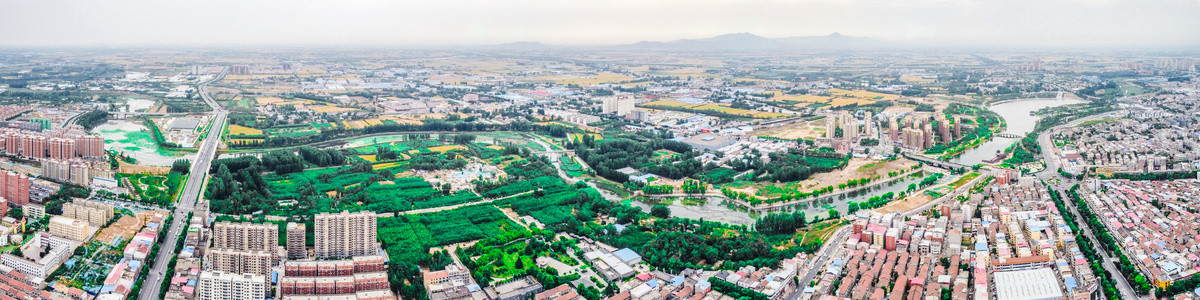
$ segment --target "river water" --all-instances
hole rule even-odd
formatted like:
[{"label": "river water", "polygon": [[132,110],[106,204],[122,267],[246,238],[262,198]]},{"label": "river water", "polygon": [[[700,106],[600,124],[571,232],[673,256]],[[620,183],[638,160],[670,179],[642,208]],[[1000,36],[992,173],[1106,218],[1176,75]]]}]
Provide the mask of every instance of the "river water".
[{"label": "river water", "polygon": [[[1044,108],[1061,106],[1080,103],[1084,103],[1086,101],[1075,99],[1054,99],[1029,99],[1017,100],[989,106],[988,109],[995,112],[1006,121],[1006,130],[1002,133],[1008,133],[1023,137],[1034,129],[1039,117],[1030,115],[1030,113]],[[958,157],[951,160],[953,162],[966,165],[982,164],[987,160],[995,159],[997,151],[1003,151],[1019,139],[994,136],[990,141],[986,142],[975,148],[965,151]]]},{"label": "river water", "polygon": [[[809,219],[815,216],[827,217],[829,208],[832,207],[844,215],[847,211],[849,202],[866,202],[869,198],[889,192],[898,193],[907,189],[908,185],[919,182],[925,177],[922,171],[904,178],[880,185],[864,190],[837,197],[823,199],[817,202],[810,202],[796,205],[797,210],[804,212]],[[712,221],[736,225],[752,225],[755,221],[756,217],[743,210],[730,208],[724,197],[708,197],[707,201],[700,205],[683,205],[679,199],[668,206],[673,216],[690,219]],[[649,212],[652,205],[638,201],[634,201],[630,204]],[[942,180],[947,180],[944,176]]]}]

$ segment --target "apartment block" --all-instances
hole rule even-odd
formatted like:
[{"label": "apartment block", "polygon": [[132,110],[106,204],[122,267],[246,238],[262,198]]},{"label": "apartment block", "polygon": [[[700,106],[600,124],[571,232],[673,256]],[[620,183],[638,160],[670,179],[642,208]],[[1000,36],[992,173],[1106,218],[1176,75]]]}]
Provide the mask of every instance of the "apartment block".
[{"label": "apartment block", "polygon": [[261,275],[266,275],[270,273],[272,266],[276,265],[276,261],[277,256],[269,252],[226,249],[215,248],[209,250],[205,256],[206,265],[208,270],[212,270],[236,274],[244,274],[242,273]]},{"label": "apartment block", "polygon": [[62,210],[63,212],[62,216],[80,220],[87,221],[89,225],[96,226],[105,226],[114,216],[114,207],[112,204],[96,201],[77,199],[72,202],[63,204]]},{"label": "apartment block", "polygon": [[379,246],[377,241],[376,214],[368,211],[353,213],[344,211],[336,214],[324,213],[315,216],[314,225],[314,240],[315,256],[320,259],[329,258],[343,258],[347,257],[378,254]]},{"label": "apartment block", "polygon": [[30,178],[22,174],[10,171],[0,171],[0,194],[13,205],[22,206],[30,202]]},{"label": "apartment block", "polygon": [[296,261],[289,261],[284,264],[284,272],[279,281],[279,292],[286,299],[307,299],[295,297],[314,296],[319,296],[343,299],[363,299],[357,295],[364,293],[390,293],[385,267],[386,257],[378,255],[356,257],[348,260]]},{"label": "apartment block", "polygon": [[80,220],[68,217],[59,216],[55,216],[50,219],[48,227],[51,234],[61,237],[77,241],[85,241],[89,239],[91,234],[90,226],[87,221]]},{"label": "apartment block", "polygon": [[196,295],[196,300],[230,300],[253,299],[264,299],[268,297],[269,288],[266,282],[266,277],[262,275],[248,274],[235,274],[218,271],[202,271],[197,282]]},{"label": "apartment block", "polygon": [[307,258],[306,239],[306,227],[304,224],[292,223],[288,223],[286,228],[287,234],[286,241],[287,259],[302,259]]},{"label": "apartment block", "polygon": [[274,252],[278,246],[279,229],[277,225],[273,224],[236,223],[232,222],[218,222],[213,227],[214,243],[214,247],[237,250],[254,250],[268,252]]}]

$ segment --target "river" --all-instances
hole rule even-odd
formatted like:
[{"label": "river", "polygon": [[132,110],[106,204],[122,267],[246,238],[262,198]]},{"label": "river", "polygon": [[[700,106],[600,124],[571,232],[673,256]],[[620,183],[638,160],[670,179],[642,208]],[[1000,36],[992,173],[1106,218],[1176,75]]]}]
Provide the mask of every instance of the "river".
[{"label": "river", "polygon": [[[1030,115],[1031,112],[1046,108],[1081,103],[1086,101],[1075,99],[1028,99],[1016,100],[990,106],[987,108],[995,112],[1005,120],[1007,127],[1003,133],[1008,133],[1023,137],[1034,129],[1039,117]],[[994,136],[990,141],[986,142],[975,148],[965,151],[958,157],[950,161],[966,165],[982,164],[987,160],[995,159],[997,151],[1003,151],[1019,139]]]},{"label": "river", "polygon": [[141,165],[164,166],[170,166],[176,160],[181,158],[194,159],[194,153],[160,149],[148,128],[136,121],[124,120],[109,120],[109,121],[92,129],[92,133],[99,135],[104,139],[105,149],[117,151],[133,158]]},{"label": "river", "polygon": [[[890,192],[897,193],[906,190],[909,184],[918,183],[924,178],[924,172],[918,172],[904,178],[850,194],[821,200],[817,203],[809,202],[795,205],[799,210],[804,212],[809,219],[815,216],[827,217],[829,205],[843,214],[847,211],[849,202],[866,202],[869,198]],[[730,208],[723,197],[710,196],[707,201],[700,205],[683,205],[681,200],[677,199],[671,204],[667,205],[673,216],[690,219],[712,221],[736,225],[752,225],[756,218],[745,211]],[[641,208],[645,211],[649,212],[652,205],[638,201],[632,201],[631,205]],[[947,180],[944,176],[942,180]]]}]

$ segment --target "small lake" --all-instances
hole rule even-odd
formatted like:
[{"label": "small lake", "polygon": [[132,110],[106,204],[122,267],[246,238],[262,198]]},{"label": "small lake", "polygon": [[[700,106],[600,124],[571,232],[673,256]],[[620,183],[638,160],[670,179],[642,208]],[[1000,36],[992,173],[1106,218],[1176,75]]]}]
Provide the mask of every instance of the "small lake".
[{"label": "small lake", "polygon": [[[1017,100],[989,106],[988,109],[994,111],[1006,121],[1006,128],[1003,132],[1017,135],[1023,137],[1034,129],[1040,117],[1030,115],[1030,113],[1044,108],[1061,106],[1080,103],[1084,103],[1086,101],[1075,99],[1054,99],[1029,99]],[[994,136],[990,141],[986,142],[975,148],[965,151],[958,157],[951,160],[953,162],[966,165],[982,164],[987,160],[995,159],[997,151],[1003,151],[1019,139]]]},{"label": "small lake", "polygon": [[91,130],[95,134],[101,136],[104,140],[106,150],[112,150],[129,156],[137,160],[138,164],[157,166],[169,166],[176,160],[182,158],[193,159],[196,154],[189,152],[175,151],[160,149],[148,128],[136,121],[124,120],[111,120]]},{"label": "small lake", "polygon": [[[681,199],[675,199],[672,204],[667,205],[671,212],[671,216],[689,219],[698,220],[712,221],[735,225],[752,225],[756,219],[744,211],[737,211],[727,207],[723,197],[705,197],[708,198],[702,205],[683,205]],[[641,201],[633,200],[630,205],[640,208],[648,213],[653,205]]]}]

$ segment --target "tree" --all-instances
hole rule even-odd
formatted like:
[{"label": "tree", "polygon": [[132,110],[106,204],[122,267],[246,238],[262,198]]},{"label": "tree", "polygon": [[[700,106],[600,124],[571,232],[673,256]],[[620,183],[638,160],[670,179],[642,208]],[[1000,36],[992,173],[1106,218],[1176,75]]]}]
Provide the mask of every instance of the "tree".
[{"label": "tree", "polygon": [[177,159],[172,165],[171,172],[182,174],[187,174],[189,171],[191,166],[191,162],[186,159]]},{"label": "tree", "polygon": [[661,205],[654,205],[651,209],[650,214],[655,217],[662,219],[666,219],[670,218],[671,213],[668,207],[660,204]]}]

